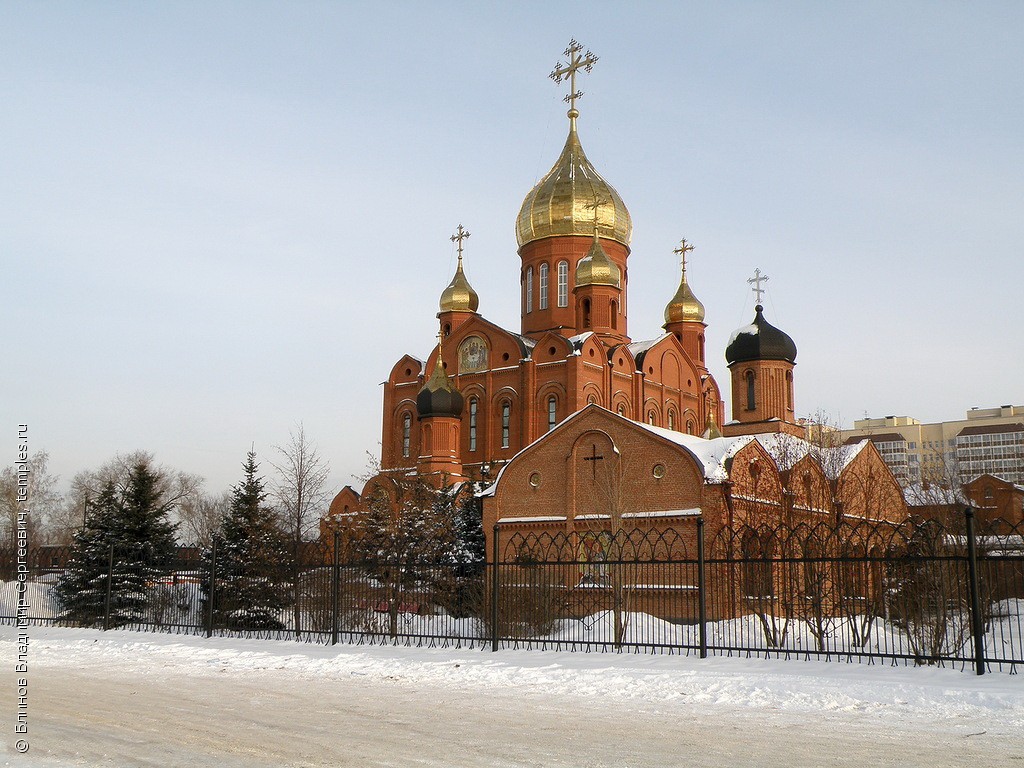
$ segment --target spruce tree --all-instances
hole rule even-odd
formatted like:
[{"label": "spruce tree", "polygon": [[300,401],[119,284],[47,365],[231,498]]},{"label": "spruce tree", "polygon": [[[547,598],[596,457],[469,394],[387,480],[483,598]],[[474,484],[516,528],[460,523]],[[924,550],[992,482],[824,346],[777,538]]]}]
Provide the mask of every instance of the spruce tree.
[{"label": "spruce tree", "polygon": [[[267,507],[263,481],[259,476],[255,453],[250,451],[243,465],[244,477],[232,490],[230,506],[221,523],[221,537],[217,542],[215,567],[216,583],[214,598],[214,615],[217,623],[230,628],[263,629],[284,629],[280,614],[290,606],[290,587],[288,580],[291,557],[286,536],[279,528],[273,511]],[[208,551],[206,555],[208,564],[213,553]]]},{"label": "spruce tree", "polygon": [[146,619],[153,585],[168,569],[175,553],[175,525],[168,520],[171,505],[163,501],[160,475],[144,460],[132,465],[121,488],[113,480],[106,483],[92,506],[85,526],[74,535],[72,557],[65,572],[55,586],[55,594],[63,619],[76,624],[91,625],[100,623],[104,618],[109,590],[109,617],[111,627]]}]

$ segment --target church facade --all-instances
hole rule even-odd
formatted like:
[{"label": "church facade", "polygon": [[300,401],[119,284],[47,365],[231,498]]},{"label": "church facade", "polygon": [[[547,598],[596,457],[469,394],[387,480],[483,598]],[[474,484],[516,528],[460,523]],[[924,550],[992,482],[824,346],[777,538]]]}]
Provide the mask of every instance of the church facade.
[{"label": "church facade", "polygon": [[[705,308],[692,292],[686,273],[687,241],[674,250],[682,257],[678,288],[668,300],[661,331],[634,339],[628,324],[631,217],[623,200],[586,157],[579,134],[575,76],[595,61],[574,43],[566,50],[567,62],[552,74],[570,82],[567,139],[551,170],[527,194],[516,219],[518,258],[519,329],[507,329],[485,318],[466,273],[463,250],[469,233],[460,226],[451,239],[458,245],[457,270],[440,297],[437,321],[438,344],[423,359],[409,353],[396,362],[384,386],[380,474],[370,482],[416,475],[440,485],[472,480],[491,484],[484,494],[484,524],[490,542],[493,527],[503,525],[555,533],[608,524],[610,504],[635,525],[683,525],[696,514],[720,528],[765,518],[830,520],[849,515],[895,520],[907,515],[901,492],[873,445],[851,446],[827,461],[804,440],[805,429],[795,418],[794,372],[797,350],[792,338],[768,322],[759,301],[751,324],[735,331],[725,352],[730,371],[731,419],[726,423],[722,392],[706,365]],[[330,514],[340,520],[358,510],[360,495],[347,487],[332,503]]]}]

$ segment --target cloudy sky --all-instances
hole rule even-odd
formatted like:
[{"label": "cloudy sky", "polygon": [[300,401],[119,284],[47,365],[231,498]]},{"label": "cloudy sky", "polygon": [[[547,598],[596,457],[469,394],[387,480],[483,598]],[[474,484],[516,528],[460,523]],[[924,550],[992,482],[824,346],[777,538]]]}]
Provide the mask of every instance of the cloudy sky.
[{"label": "cloudy sky", "polygon": [[300,420],[331,466],[334,488],[354,481],[380,440],[381,383],[403,352],[426,357],[436,332],[437,299],[455,267],[450,235],[460,222],[471,231],[466,266],[486,317],[513,330],[520,324],[514,220],[524,196],[555,161],[566,135],[564,91],[546,77],[573,35],[601,58],[582,86],[580,135],[590,160],[623,197],[634,219],[629,329],[634,340],[655,336],[678,278],[674,248],[682,236],[693,242],[690,283],[707,308],[709,361],[725,392],[729,390],[723,351],[731,331],[751,320],[753,302],[745,280],[758,267],[770,276],[765,314],[798,342],[797,414],[825,413],[847,425],[866,415],[907,414],[926,420],[961,419],[966,408],[1024,402],[1021,346],[1024,222],[1024,3],[519,3],[497,10],[478,3],[6,3],[0,28],[0,257],[0,304],[6,365],[0,384],[0,447],[5,465],[14,462],[17,424],[28,423],[31,447],[50,451],[52,468],[66,479],[121,452],[145,448],[161,463],[205,475],[212,492],[236,482],[250,444],[266,459]]}]

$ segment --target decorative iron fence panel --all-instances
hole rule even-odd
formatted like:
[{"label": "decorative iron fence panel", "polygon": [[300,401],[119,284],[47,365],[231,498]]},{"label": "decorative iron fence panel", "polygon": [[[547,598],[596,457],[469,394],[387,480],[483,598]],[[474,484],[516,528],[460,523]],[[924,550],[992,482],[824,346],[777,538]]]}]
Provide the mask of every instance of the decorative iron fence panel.
[{"label": "decorative iron fence panel", "polygon": [[[157,558],[143,548],[77,560],[71,549],[33,549],[21,573],[8,554],[0,553],[0,566],[8,577],[0,587],[1,622],[287,639],[324,643],[373,643],[490,648],[507,647],[789,657],[947,665],[1014,672],[1024,661],[1024,529],[994,520],[976,526],[970,515],[958,531],[933,522],[897,525],[881,523],[740,527],[705,538],[703,521],[681,530],[587,530],[554,535],[495,531],[499,556],[496,564],[408,560],[342,561],[334,542],[306,544],[287,562],[255,569],[239,565],[223,554],[181,548],[171,557]],[[19,618],[19,601],[28,605]]]}]

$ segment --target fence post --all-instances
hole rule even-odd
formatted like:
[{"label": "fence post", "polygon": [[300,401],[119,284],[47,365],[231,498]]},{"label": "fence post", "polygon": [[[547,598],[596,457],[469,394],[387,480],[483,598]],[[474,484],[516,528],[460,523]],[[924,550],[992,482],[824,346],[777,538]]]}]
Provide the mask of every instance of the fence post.
[{"label": "fence post", "polygon": [[490,607],[491,617],[491,648],[492,652],[496,652],[499,647],[499,604],[498,600],[499,578],[498,572],[499,532],[499,527],[496,523],[493,528],[493,539],[491,601]]},{"label": "fence post", "polygon": [[110,610],[112,591],[112,580],[114,561],[114,544],[111,542],[109,550],[108,570],[104,606],[103,631],[109,630]]},{"label": "fence post", "polygon": [[331,645],[337,645],[339,641],[339,603],[340,581],[340,530],[334,530],[333,537],[332,576],[331,599],[331,614],[332,618],[331,629]]},{"label": "fence post", "polygon": [[706,585],[704,540],[705,522],[701,516],[697,521],[698,603],[699,639],[699,658],[706,658],[708,654],[706,622]]},{"label": "fence post", "polygon": [[983,675],[985,671],[984,642],[984,630],[982,618],[979,582],[977,572],[977,555],[974,525],[974,511],[969,505],[965,510],[967,542],[968,575],[971,603],[971,627],[974,644],[974,655],[976,674]]},{"label": "fence post", "polygon": [[217,540],[215,536],[212,541],[211,550],[211,560],[209,578],[208,600],[206,622],[206,637],[212,637],[213,632],[215,595],[216,589],[216,572]]}]

